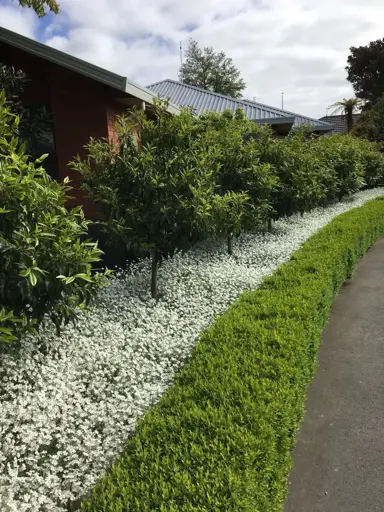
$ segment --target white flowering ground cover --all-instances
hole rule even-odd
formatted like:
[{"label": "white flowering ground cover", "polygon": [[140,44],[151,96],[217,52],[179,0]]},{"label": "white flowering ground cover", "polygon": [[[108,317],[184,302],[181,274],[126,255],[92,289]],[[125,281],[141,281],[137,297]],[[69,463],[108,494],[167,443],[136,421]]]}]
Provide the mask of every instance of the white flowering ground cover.
[{"label": "white flowering ground cover", "polygon": [[159,271],[159,286],[164,294],[157,302],[149,297],[150,268],[147,260],[134,265],[130,271],[116,279],[100,294],[95,308],[75,326],[68,326],[59,337],[49,328],[38,338],[25,338],[19,347],[13,346],[0,352],[0,512],[55,512],[78,509],[76,500],[90,490],[102,473],[119,453],[128,437],[133,433],[137,419],[153,404],[172,382],[172,376],[182,366],[201,332],[238,297],[244,289],[254,289],[313,234],[339,214],[358,206],[375,197],[384,195],[384,188],[357,193],[352,199],[324,208],[318,208],[311,213],[278,221],[272,233],[246,234],[234,243],[235,258],[227,255],[224,243],[204,244],[185,255],[164,262]]}]

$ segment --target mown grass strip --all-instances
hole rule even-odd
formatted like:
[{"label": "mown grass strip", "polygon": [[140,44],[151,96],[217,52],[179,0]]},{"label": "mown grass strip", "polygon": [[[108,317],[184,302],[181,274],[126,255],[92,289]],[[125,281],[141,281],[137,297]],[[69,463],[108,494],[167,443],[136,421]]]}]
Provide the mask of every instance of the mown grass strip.
[{"label": "mown grass strip", "polygon": [[274,512],[281,511],[286,492],[295,432],[302,417],[307,388],[315,370],[317,349],[335,296],[345,279],[351,277],[358,260],[384,231],[384,200],[377,199],[339,216],[308,240],[300,250],[256,291],[243,294],[239,300],[203,334],[189,362],[176,378],[175,382],[157,406],[148,412],[138,426],[135,436],[128,442],[124,453],[97,485],[91,496],[82,503],[83,512],[210,511],[231,511]]}]

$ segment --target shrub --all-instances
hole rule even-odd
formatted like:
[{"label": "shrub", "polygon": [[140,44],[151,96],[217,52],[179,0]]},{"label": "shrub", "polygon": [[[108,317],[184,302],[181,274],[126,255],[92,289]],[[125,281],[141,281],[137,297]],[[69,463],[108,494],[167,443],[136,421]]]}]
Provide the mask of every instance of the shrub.
[{"label": "shrub", "polygon": [[34,164],[29,161],[24,148],[18,141],[18,117],[9,111],[3,91],[0,95],[0,302],[0,341],[12,341],[24,331],[37,328],[47,314],[57,327],[76,317],[76,308],[87,304],[103,281],[103,275],[91,275],[91,264],[99,262],[101,253],[96,244],[81,240],[87,232],[87,225],[80,207],[67,212],[65,204],[70,186],[53,181],[41,166],[42,158]]},{"label": "shrub", "polygon": [[379,145],[363,139],[358,141],[360,157],[364,170],[364,179],[368,188],[374,187],[382,183],[384,176],[384,155],[379,152]]},{"label": "shrub", "polygon": [[239,235],[242,230],[255,229],[266,223],[272,212],[272,193],[277,185],[277,179],[270,164],[261,162],[259,145],[254,138],[265,131],[265,127],[258,127],[253,123],[245,119],[244,113],[239,109],[235,114],[228,110],[221,114],[211,113],[204,117],[201,128],[206,135],[209,144],[214,144],[220,148],[219,161],[219,169],[216,179],[219,195],[223,196],[224,208],[219,207],[218,232],[228,237],[228,252],[232,255],[232,235]]},{"label": "shrub", "polygon": [[276,213],[274,217],[280,217],[284,215],[291,215],[296,212],[304,213],[319,205],[326,196],[330,188],[334,185],[335,177],[332,169],[324,169],[323,163],[314,149],[310,140],[306,137],[304,132],[298,132],[282,140],[278,139],[268,141],[267,145],[264,151],[264,157],[266,161],[273,165],[277,176],[279,185],[273,196],[273,208]]},{"label": "shrub", "polygon": [[[184,251],[213,231],[214,227],[213,202],[215,194],[215,180],[219,165],[219,147],[205,143],[202,137],[198,119],[193,116],[191,111],[186,109],[176,116],[169,116],[165,104],[160,102],[153,108],[152,119],[146,117],[143,112],[133,111],[129,117],[121,118],[117,125],[118,141],[116,145],[106,140],[91,140],[87,147],[89,158],[84,161],[77,159],[72,166],[83,174],[85,188],[94,202],[101,206],[103,217],[102,224],[108,232],[124,242],[128,249],[143,254],[152,254],[152,296],[157,298],[157,268],[160,260],[179,251]],[[135,131],[138,135],[138,144],[133,135]]]},{"label": "shrub", "polygon": [[370,139],[379,139],[383,140],[384,136],[384,95],[382,95],[376,103],[365,105],[360,115],[359,119],[355,122],[352,130],[352,134],[358,137],[364,137]]},{"label": "shrub", "polygon": [[283,140],[267,139],[263,141],[262,158],[273,166],[279,182],[277,189],[273,194],[273,205],[276,217],[284,215],[290,215],[296,212],[302,213],[335,198],[340,198],[354,193],[366,185],[373,187],[380,183],[383,176],[384,157],[378,150],[378,146],[365,140],[361,140],[349,135],[334,135],[319,137],[314,137],[300,130]]},{"label": "shrub", "polygon": [[239,236],[243,230],[244,224],[244,220],[246,213],[253,207],[249,196],[247,193],[237,192],[237,193],[230,191],[223,194],[214,196],[212,208],[215,220],[216,234],[220,237],[224,235],[227,239],[227,250],[229,255],[233,255],[233,236]]},{"label": "shrub", "polygon": [[306,391],[316,366],[316,351],[335,295],[346,278],[351,276],[358,260],[384,230],[384,200],[375,200],[338,217],[308,240],[300,250],[256,291],[243,294],[239,300],[203,334],[189,362],[176,378],[174,384],[156,407],[148,411],[122,455],[100,482],[90,497],[82,502],[82,512],[165,511],[171,512],[182,511],[187,512],[207,510],[280,512],[286,493],[288,475],[291,465],[290,453],[294,444],[294,436],[303,413]]},{"label": "shrub", "polygon": [[336,195],[340,199],[357,191],[365,185],[364,176],[364,168],[360,156],[359,146],[356,139],[350,135],[343,135],[335,134],[330,136],[322,137],[316,140],[315,144],[317,153],[321,159],[325,168],[329,168],[334,169],[337,184]]}]

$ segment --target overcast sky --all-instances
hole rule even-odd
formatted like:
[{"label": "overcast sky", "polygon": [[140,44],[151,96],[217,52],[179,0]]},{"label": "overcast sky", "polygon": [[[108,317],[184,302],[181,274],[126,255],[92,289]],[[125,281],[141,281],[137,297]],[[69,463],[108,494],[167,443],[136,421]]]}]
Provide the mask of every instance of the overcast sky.
[{"label": "overcast sky", "polygon": [[150,0],[59,0],[62,12],[57,16],[48,16],[40,20],[30,10],[18,8],[16,0],[0,0],[0,25],[123,75],[145,85],[167,78],[176,79],[180,62],[179,51],[180,40],[186,48],[189,36],[195,38],[201,45],[212,46],[217,50],[224,50],[240,70],[247,84],[244,96],[269,105],[281,107],[281,92],[284,92],[284,109],[315,117],[325,116],[327,107],[334,102],[353,95],[352,89],[346,79],[345,65],[350,46],[364,45],[373,40],[384,37],[384,0]]}]

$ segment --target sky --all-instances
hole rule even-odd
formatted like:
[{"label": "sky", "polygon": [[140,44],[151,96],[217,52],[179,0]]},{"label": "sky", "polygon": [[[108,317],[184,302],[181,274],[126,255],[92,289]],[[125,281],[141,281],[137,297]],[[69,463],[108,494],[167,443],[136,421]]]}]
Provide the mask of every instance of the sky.
[{"label": "sky", "polygon": [[0,26],[10,29],[146,85],[168,78],[177,79],[180,62],[179,41],[186,50],[189,38],[196,39],[201,46],[213,46],[216,51],[224,50],[238,68],[247,84],[243,97],[276,107],[281,107],[281,96],[284,92],[284,109],[317,118],[325,115],[329,106],[335,102],[353,96],[352,86],[346,80],[345,68],[350,47],[364,45],[373,40],[384,37],[384,0],[266,0],[59,0],[61,11],[57,16],[51,15],[39,20],[32,10],[19,8],[17,0],[0,0]]}]

